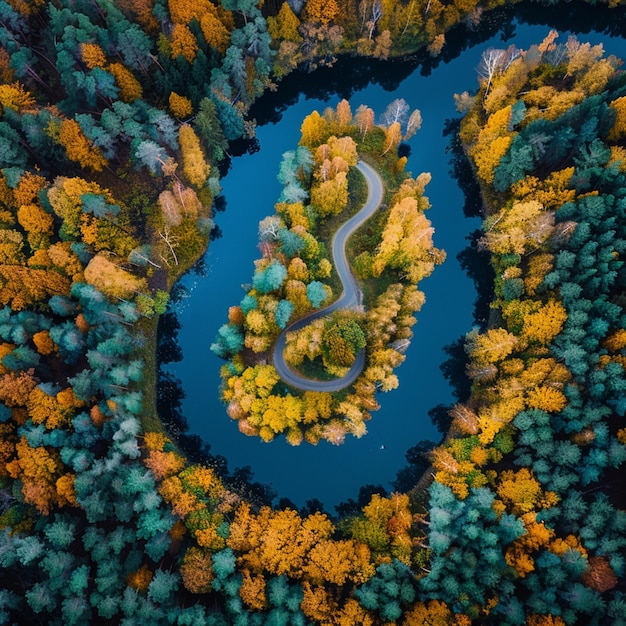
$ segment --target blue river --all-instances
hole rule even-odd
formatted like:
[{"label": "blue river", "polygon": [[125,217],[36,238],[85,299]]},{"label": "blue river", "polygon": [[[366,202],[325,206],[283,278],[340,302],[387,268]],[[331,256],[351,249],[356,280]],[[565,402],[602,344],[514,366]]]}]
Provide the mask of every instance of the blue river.
[{"label": "blue river", "polygon": [[[361,484],[378,484],[388,489],[398,470],[405,464],[404,453],[420,440],[438,441],[441,437],[429,419],[428,411],[436,405],[454,402],[451,388],[439,367],[448,358],[443,348],[471,330],[474,323],[472,311],[476,295],[474,284],[457,261],[457,254],[468,245],[467,236],[480,225],[479,218],[466,218],[463,213],[464,196],[452,174],[451,138],[443,135],[446,121],[458,117],[452,94],[476,88],[476,71],[482,52],[489,47],[505,48],[512,44],[524,49],[542,40],[549,31],[549,27],[515,23],[505,31],[464,51],[455,59],[438,65],[426,76],[417,68],[392,91],[384,90],[376,79],[350,96],[352,110],[365,103],[379,115],[394,98],[403,98],[422,113],[423,126],[409,142],[411,150],[407,168],[414,175],[429,171],[433,177],[425,192],[432,206],[427,215],[435,228],[434,245],[447,251],[447,261],[419,286],[427,295],[404,363],[397,371],[401,387],[378,398],[382,409],[372,414],[367,435],[358,440],[351,437],[340,447],[324,443],[291,447],[282,439],[269,444],[241,435],[218,398],[219,369],[223,362],[208,350],[218,329],[226,320],[228,306],[238,303],[244,295],[241,285],[250,281],[257,255],[257,226],[260,219],[272,213],[281,188],[276,178],[282,153],[296,147],[303,118],[313,111],[336,105],[341,95],[324,93],[324,100],[300,96],[270,123],[257,127],[258,152],[234,158],[229,172],[221,182],[228,207],[215,217],[223,236],[212,242],[206,255],[206,273],[201,277],[192,273],[182,279],[189,295],[174,305],[182,327],[178,336],[184,359],[165,368],[181,380],[185,397],[181,409],[189,423],[189,431],[211,444],[211,453],[226,456],[230,468],[250,465],[257,481],[271,485],[277,493],[301,507],[308,499],[317,498],[330,510],[340,501],[356,497]],[[625,40],[594,32],[578,36],[581,41],[602,42],[608,52],[626,57]],[[350,84],[351,77],[348,72],[338,80]]]}]

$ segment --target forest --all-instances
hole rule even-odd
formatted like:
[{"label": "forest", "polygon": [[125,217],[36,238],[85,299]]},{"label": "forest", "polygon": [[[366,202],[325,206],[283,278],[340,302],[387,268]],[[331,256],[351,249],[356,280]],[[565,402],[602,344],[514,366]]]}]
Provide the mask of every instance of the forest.
[{"label": "forest", "polygon": [[[626,624],[625,572],[626,520],[622,465],[626,457],[626,267],[626,78],[619,60],[595,46],[553,32],[532,47],[484,50],[476,82],[455,97],[461,118],[458,137],[481,192],[483,227],[477,246],[488,255],[495,276],[488,324],[464,337],[470,394],[451,409],[446,437],[426,458],[430,468],[405,492],[375,494],[340,517],[263,503],[211,458],[190,460],[177,436],[164,427],[156,410],[156,329],[175,283],[209,247],[221,169],[237,141],[255,136],[250,106],[291,72],[332,65],[341,54],[389,60],[423,49],[437,59],[453,26],[477,24],[505,0],[348,0],[193,0],[0,0],[0,579],[0,623],[33,624],[355,625],[483,624],[549,626]],[[334,109],[310,113],[277,171],[283,190],[275,211],[259,225],[262,254],[242,303],[232,305],[213,348],[224,357],[222,396],[242,432],[269,440],[280,434],[293,444],[360,436],[378,400],[374,389],[393,390],[395,368],[422,300],[416,284],[444,259],[431,241],[425,174],[412,178],[400,149],[403,138],[419,127],[419,115],[379,119],[365,104],[355,112],[343,101]],[[338,287],[328,255],[329,234],[364,201],[364,185],[356,166],[360,156],[384,176],[387,207],[357,232],[349,252],[365,291],[365,313],[332,316],[314,338],[307,329],[292,336],[288,355],[295,368],[340,376],[362,349],[367,357],[362,377],[343,395],[281,393],[264,354],[288,322],[331,299]],[[623,1],[591,2],[607,13],[622,11]]]}]

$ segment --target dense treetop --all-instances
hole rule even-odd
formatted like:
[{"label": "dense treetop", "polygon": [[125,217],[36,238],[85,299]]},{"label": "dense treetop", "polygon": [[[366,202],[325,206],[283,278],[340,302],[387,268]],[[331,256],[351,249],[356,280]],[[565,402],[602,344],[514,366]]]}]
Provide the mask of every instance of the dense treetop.
[{"label": "dense treetop", "polygon": [[[373,494],[338,520],[320,511],[273,508],[237,474],[230,476],[218,458],[191,464],[157,418],[154,384],[155,323],[165,310],[171,286],[208,246],[220,164],[235,139],[255,133],[247,113],[254,100],[296,67],[314,69],[347,52],[385,58],[424,46],[435,56],[446,48],[446,31],[461,20],[470,25],[502,1],[266,1],[66,0],[28,2],[0,0],[0,566],[0,621],[9,623],[332,624],[623,624],[626,514],[618,473],[626,457],[625,217],[626,85],[617,59],[604,56],[602,48],[552,34],[528,50],[485,50],[477,91],[457,96],[464,115],[459,134],[484,196],[484,226],[479,242],[496,272],[489,327],[472,331],[465,340],[472,394],[450,410],[450,433],[429,457],[433,477],[407,493]],[[262,252],[250,292],[231,310],[216,345],[231,361],[225,375],[230,414],[255,435],[334,440],[363,431],[363,416],[377,406],[375,388],[392,389],[397,382],[392,371],[423,298],[414,286],[437,263],[423,194],[428,176],[408,177],[397,146],[421,124],[398,99],[378,124],[367,105],[352,111],[347,103],[304,119],[301,145],[276,165],[283,188],[275,213],[259,224]],[[241,352],[262,356],[271,337],[297,316],[331,298],[332,268],[316,226],[335,220],[350,204],[356,154],[370,152],[389,173],[389,208],[372,227],[377,246],[356,239],[353,268],[364,282],[391,276],[394,280],[373,295],[365,318],[335,317],[294,337],[290,355],[342,369],[366,339],[368,358],[364,376],[336,407],[328,394],[274,394],[277,379],[270,364],[234,358]]]}]

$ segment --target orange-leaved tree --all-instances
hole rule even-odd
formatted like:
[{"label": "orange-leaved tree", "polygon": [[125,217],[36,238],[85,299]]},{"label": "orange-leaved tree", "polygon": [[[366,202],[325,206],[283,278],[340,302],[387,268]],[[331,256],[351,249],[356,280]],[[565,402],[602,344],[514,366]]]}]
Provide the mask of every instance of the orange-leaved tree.
[{"label": "orange-leaved tree", "polygon": [[65,149],[69,159],[79,164],[84,168],[99,172],[107,165],[107,161],[99,149],[90,142],[84,134],[78,123],[72,119],[65,119],[61,121],[58,133],[58,138],[59,142]]}]

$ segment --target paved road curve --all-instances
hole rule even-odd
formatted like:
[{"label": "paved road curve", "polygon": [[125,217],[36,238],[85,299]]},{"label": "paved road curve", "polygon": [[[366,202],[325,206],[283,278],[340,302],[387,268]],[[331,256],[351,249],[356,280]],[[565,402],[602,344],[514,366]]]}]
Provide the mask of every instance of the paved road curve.
[{"label": "paved road curve", "polygon": [[365,350],[360,352],[350,370],[344,377],[328,381],[317,381],[303,377],[289,368],[285,362],[283,353],[286,341],[286,333],[300,329],[319,317],[325,316],[338,309],[346,308],[359,309],[362,305],[362,294],[356,279],[351,272],[346,255],[345,245],[350,235],[379,208],[383,195],[383,186],[381,178],[375,170],[363,161],[359,161],[357,166],[367,181],[368,197],[362,209],[339,228],[332,239],[332,257],[343,288],[341,296],[331,305],[313,312],[295,322],[282,331],[274,345],[273,364],[283,381],[293,387],[304,390],[333,392],[341,390],[354,382],[362,371],[365,361]]}]

